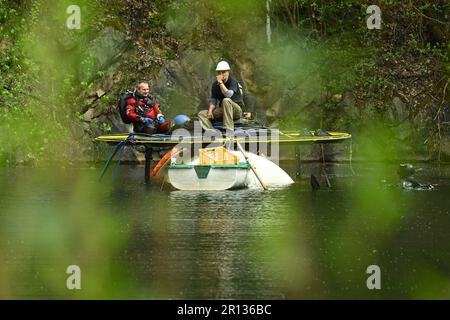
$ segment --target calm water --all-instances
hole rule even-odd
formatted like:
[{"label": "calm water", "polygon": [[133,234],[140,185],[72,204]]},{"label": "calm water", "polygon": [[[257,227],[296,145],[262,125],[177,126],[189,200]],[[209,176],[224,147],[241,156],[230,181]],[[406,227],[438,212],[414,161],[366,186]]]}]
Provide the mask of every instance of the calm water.
[{"label": "calm water", "polygon": [[[161,184],[143,185],[142,180],[143,168],[139,166],[123,166],[116,184],[111,184],[111,174],[98,184],[99,168],[34,169],[30,168],[0,169],[0,298],[104,298],[243,299],[428,298],[450,298],[450,166],[422,165],[423,170],[417,177],[420,181],[437,184],[436,191],[405,191],[398,187],[395,165],[361,164],[354,166],[356,175],[352,175],[348,165],[328,165],[326,169],[333,187],[313,192],[308,181],[310,173],[320,176],[321,169],[319,164],[303,164],[300,169],[295,161],[281,164],[296,181],[292,187],[268,191],[248,190],[216,192],[192,192],[174,191]],[[66,267],[77,264],[81,269],[81,290],[67,290],[66,285]],[[381,268],[381,290],[367,290],[367,266],[375,264]]]}]

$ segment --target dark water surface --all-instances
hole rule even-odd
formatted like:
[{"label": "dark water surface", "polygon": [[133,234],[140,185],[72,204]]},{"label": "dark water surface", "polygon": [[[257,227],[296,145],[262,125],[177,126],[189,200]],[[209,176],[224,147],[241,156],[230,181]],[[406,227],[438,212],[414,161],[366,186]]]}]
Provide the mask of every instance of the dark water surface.
[{"label": "dark water surface", "polygon": [[[309,179],[311,172],[320,177],[320,164],[303,164],[299,171],[297,162],[286,162],[281,165],[297,182],[290,187],[263,192],[259,190],[245,190],[214,192],[194,192],[174,191],[161,184],[143,185],[142,180],[143,168],[139,166],[123,166],[116,184],[111,184],[111,176],[106,176],[102,183],[97,182],[99,168],[34,169],[28,168],[0,169],[0,298],[24,298],[223,299],[258,299],[413,298],[450,298],[450,166],[425,165],[416,179],[437,185],[434,191],[405,191],[398,187],[395,164],[386,165],[367,163],[354,166],[356,175],[352,175],[348,165],[329,164],[326,169],[332,184],[332,189],[325,188],[325,179],[319,178],[323,188],[315,192],[311,190]],[[81,270],[81,290],[68,290],[66,286],[66,267],[77,264]],[[366,268],[371,265],[379,265],[381,272],[381,290],[368,290]]]}]

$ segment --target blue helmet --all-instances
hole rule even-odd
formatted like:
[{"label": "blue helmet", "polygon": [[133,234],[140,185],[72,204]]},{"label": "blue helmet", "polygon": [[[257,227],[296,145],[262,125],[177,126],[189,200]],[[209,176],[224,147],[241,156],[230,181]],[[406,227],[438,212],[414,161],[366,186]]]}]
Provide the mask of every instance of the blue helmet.
[{"label": "blue helmet", "polygon": [[181,114],[179,115],[178,115],[173,119],[174,123],[178,126],[182,126],[185,122],[190,121],[190,118],[188,116]]}]

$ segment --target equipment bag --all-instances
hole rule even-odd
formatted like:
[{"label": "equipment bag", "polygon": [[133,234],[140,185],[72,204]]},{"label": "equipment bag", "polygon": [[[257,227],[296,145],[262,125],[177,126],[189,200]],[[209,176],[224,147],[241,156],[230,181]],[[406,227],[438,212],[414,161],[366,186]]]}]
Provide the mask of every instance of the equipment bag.
[{"label": "equipment bag", "polygon": [[[127,124],[131,123],[131,121],[128,117],[127,112],[127,100],[135,95],[133,91],[126,91],[126,92],[122,94],[119,98],[118,103],[118,107],[119,113],[123,122]],[[138,101],[136,98],[135,101],[136,106],[138,106]]]}]

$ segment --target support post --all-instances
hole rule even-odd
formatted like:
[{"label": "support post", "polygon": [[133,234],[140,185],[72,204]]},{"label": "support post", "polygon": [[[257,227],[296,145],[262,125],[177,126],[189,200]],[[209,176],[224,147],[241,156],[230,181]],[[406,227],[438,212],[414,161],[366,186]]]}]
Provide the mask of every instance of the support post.
[{"label": "support post", "polygon": [[144,173],[145,183],[148,183],[150,180],[150,173],[152,157],[153,149],[152,147],[145,145],[145,169]]},{"label": "support post", "polygon": [[297,162],[297,164],[296,177],[301,178],[302,170],[302,164],[301,160],[300,147],[297,145],[295,145],[295,155]]}]

